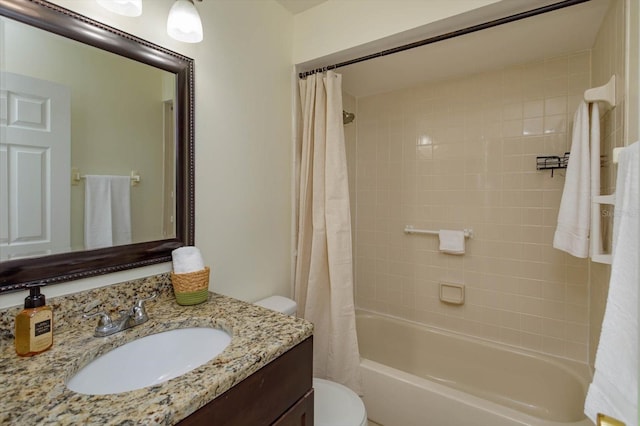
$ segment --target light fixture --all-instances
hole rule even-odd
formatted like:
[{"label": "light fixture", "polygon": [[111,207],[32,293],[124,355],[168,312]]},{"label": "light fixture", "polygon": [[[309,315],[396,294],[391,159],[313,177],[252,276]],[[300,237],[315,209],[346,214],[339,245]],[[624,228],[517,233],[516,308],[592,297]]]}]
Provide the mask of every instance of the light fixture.
[{"label": "light fixture", "polygon": [[173,38],[179,41],[191,43],[196,43],[202,41],[203,37],[203,29],[201,20],[192,0],[176,0],[169,13],[167,23],[167,33]]},{"label": "light fixture", "polygon": [[106,9],[112,12],[122,15],[132,17],[136,17],[142,15],[142,0],[97,0],[97,3]]}]

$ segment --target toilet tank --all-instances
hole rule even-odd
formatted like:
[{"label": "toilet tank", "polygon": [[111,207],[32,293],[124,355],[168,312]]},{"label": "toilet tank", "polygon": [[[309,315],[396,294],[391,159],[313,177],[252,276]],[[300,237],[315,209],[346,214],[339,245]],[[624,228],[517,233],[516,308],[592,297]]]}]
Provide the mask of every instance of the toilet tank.
[{"label": "toilet tank", "polygon": [[285,297],[276,295],[259,300],[255,304],[262,307],[288,315],[295,315],[297,311],[297,305],[295,301]]}]

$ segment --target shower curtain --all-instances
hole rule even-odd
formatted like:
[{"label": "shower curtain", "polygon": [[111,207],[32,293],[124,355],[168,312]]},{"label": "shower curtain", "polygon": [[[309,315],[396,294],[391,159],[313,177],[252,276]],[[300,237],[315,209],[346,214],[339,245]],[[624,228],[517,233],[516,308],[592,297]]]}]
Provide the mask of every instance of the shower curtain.
[{"label": "shower curtain", "polygon": [[295,296],[300,315],[314,324],[314,376],[342,383],[360,394],[359,355],[355,325],[351,225],[346,158],[342,117],[342,75],[329,71],[326,75],[314,74],[300,81],[300,95],[302,110],[302,139],[300,169],[296,273],[295,278]]}]

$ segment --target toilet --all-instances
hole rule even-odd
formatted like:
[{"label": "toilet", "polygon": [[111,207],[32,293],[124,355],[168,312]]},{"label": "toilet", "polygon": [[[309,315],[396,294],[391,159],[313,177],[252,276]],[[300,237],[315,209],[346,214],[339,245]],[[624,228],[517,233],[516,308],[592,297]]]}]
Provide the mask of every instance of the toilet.
[{"label": "toilet", "polygon": [[[313,378],[314,396],[314,424],[317,426],[368,426],[367,417],[364,404],[359,396],[349,388],[341,384],[326,380],[317,378]],[[297,306],[296,302],[288,298],[280,296],[271,296],[255,303],[256,305],[289,315],[295,315],[297,310]]]}]

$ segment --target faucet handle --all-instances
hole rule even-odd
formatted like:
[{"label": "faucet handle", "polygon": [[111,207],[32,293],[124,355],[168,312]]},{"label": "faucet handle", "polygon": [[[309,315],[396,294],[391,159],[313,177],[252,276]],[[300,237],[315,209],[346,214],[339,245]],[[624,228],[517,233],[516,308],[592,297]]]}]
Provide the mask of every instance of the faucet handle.
[{"label": "faucet handle", "polygon": [[98,324],[94,331],[94,336],[99,337],[103,337],[112,334],[118,330],[118,325],[114,324],[110,316],[104,311],[101,311],[96,313],[90,314],[82,314],[84,319],[92,318],[98,316],[100,317]]},{"label": "faucet handle", "polygon": [[148,316],[146,312],[145,306],[145,302],[155,299],[157,297],[157,293],[153,293],[150,297],[140,299],[136,301],[130,312],[133,320],[135,324],[140,324],[148,320]]},{"label": "faucet handle", "polygon": [[134,308],[140,309],[144,309],[144,303],[151,300],[155,299],[157,297],[157,293],[153,293],[152,295],[146,298],[139,299],[139,300],[135,302]]},{"label": "faucet handle", "polygon": [[87,319],[92,318],[97,316],[101,316],[98,323],[98,327],[109,327],[112,325],[112,321],[110,317],[106,312],[102,311],[99,312],[91,314],[83,314],[82,318]]}]

